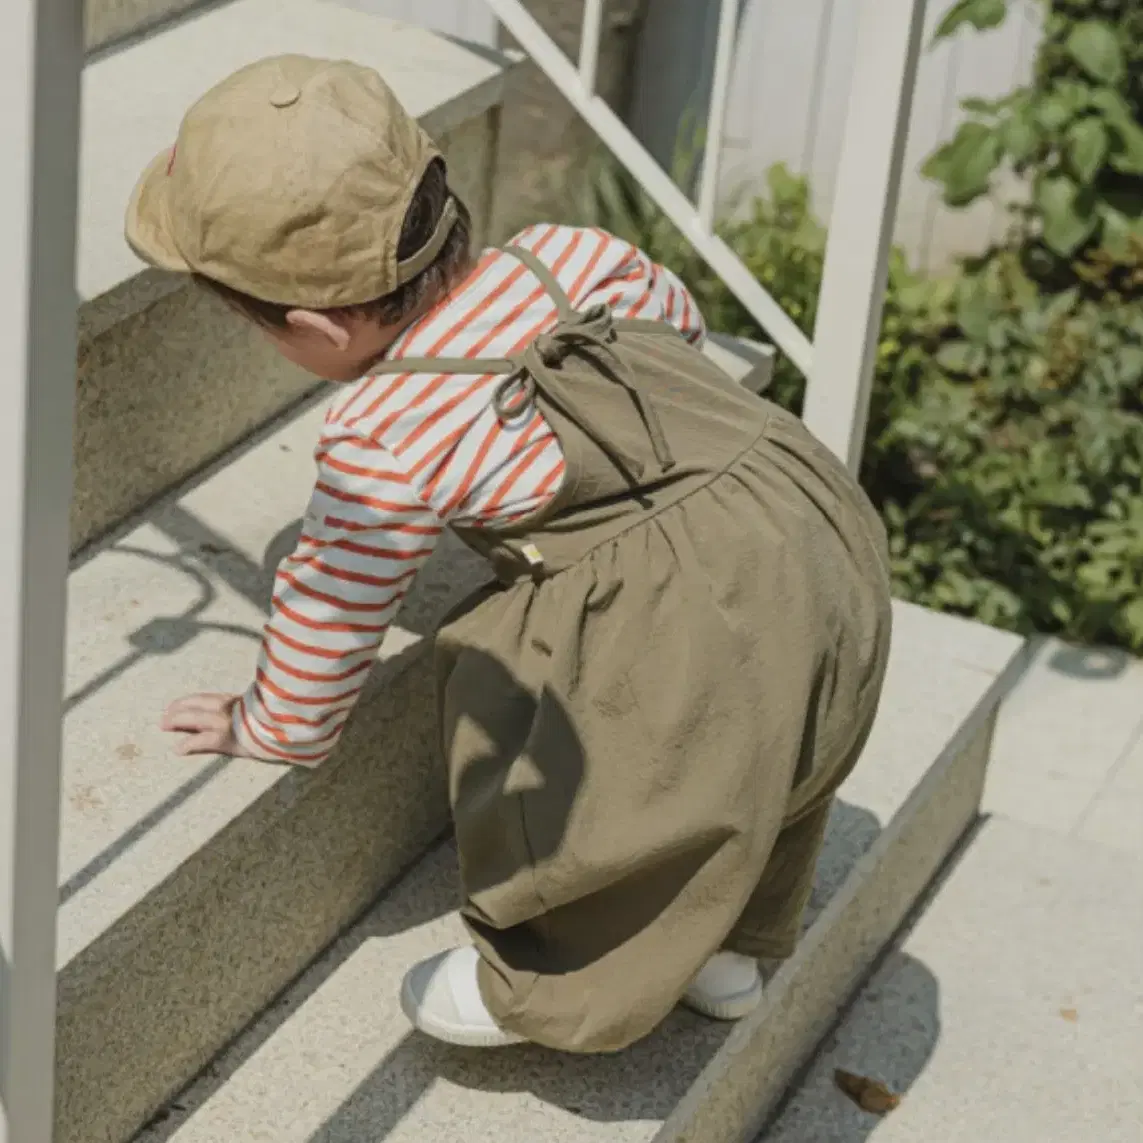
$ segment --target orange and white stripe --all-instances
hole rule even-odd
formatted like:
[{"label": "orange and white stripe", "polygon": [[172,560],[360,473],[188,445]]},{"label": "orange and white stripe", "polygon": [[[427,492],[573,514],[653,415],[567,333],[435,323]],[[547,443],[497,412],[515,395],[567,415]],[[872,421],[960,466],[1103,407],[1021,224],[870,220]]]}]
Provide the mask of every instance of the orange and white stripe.
[{"label": "orange and white stripe", "polygon": [[[338,397],[331,407],[316,455],[319,473],[298,547],[279,569],[255,680],[235,709],[235,734],[252,754],[313,766],[330,753],[410,584],[449,524],[484,526],[509,521],[543,507],[558,492],[565,470],[559,441],[540,414],[502,425],[490,405],[500,375],[412,373],[366,377]],[[388,357],[508,358],[556,323],[556,307],[534,275],[509,254],[489,250],[466,282],[444,302],[401,335]],[[598,230],[536,225],[512,240],[548,264],[578,309],[606,301],[618,316],[667,321],[698,345],[706,333],[697,305],[677,277],[631,245]]]}]

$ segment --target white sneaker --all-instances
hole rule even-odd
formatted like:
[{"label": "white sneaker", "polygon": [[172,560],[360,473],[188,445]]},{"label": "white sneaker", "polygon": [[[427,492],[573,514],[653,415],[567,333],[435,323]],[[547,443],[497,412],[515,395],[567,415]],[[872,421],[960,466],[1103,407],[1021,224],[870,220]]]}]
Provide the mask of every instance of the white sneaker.
[{"label": "white sneaker", "polygon": [[462,1047],[500,1047],[523,1042],[523,1038],[500,1028],[492,1018],[479,991],[477,975],[479,955],[474,947],[466,946],[438,954],[414,966],[405,976],[401,990],[401,1004],[406,1017],[415,1028],[440,1041]]},{"label": "white sneaker", "polygon": [[[414,966],[405,976],[401,990],[401,1006],[408,1020],[418,1030],[442,1042],[461,1047],[503,1047],[524,1042],[524,1038],[500,1028],[490,1014],[479,991],[477,973],[480,958],[475,947],[467,946],[442,952]],[[683,1003],[709,1018],[728,1021],[740,1019],[756,1007],[763,993],[763,979],[756,960],[725,950],[712,956],[684,994]]]},{"label": "white sneaker", "polygon": [[764,983],[757,960],[734,952],[720,951],[709,959],[685,993],[682,1002],[702,1014],[716,1020],[736,1020],[745,1016],[757,1006],[763,994]]}]

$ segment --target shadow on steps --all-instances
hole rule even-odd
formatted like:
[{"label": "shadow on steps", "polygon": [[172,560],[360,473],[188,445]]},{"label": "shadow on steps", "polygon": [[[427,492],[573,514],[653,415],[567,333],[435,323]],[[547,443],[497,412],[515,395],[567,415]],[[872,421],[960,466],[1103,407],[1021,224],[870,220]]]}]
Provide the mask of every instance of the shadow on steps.
[{"label": "shadow on steps", "polygon": [[[457,1124],[451,1138],[483,1138],[481,1124],[463,1118],[469,1092],[524,1098],[518,1114],[544,1132],[553,1121],[581,1120],[584,1142],[598,1138],[599,1124],[630,1124],[619,1139],[649,1141],[723,1043],[729,1029],[680,1008],[649,1038],[616,1056],[570,1056],[529,1046],[482,1052],[448,1048],[411,1032],[404,1034],[318,1129],[306,1136],[307,1143],[377,1143],[395,1133],[421,1138],[421,1118],[428,1114],[424,1139],[442,1139],[441,1116]],[[339,972],[360,950],[438,921],[459,904],[454,848],[449,844],[424,857],[412,892],[412,876],[389,891],[369,916],[331,949],[195,1086],[186,1100],[176,1100],[146,1134],[146,1143],[164,1143]],[[871,1056],[859,1051],[845,1064],[857,1073],[870,1074],[903,1093],[923,1070],[940,1030],[937,983],[919,963],[896,979],[908,981],[907,995],[888,997],[882,1026],[892,1043]],[[818,872],[818,885],[805,920],[808,926],[880,832],[879,823],[869,811],[840,801],[836,806]],[[814,1143],[865,1143],[879,1122],[836,1093],[826,1133],[813,1135]],[[880,1062],[887,1051],[893,1067],[879,1075],[870,1059]],[[285,1121],[278,1126],[282,1138],[295,1139]]]}]

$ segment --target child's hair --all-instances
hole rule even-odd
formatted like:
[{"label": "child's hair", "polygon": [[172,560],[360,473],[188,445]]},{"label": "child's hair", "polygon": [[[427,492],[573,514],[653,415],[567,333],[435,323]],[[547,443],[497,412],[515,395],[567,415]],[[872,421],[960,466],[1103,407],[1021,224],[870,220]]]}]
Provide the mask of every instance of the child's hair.
[{"label": "child's hair", "polygon": [[[385,325],[395,325],[412,316],[428,301],[444,294],[466,267],[471,255],[472,228],[470,211],[454,196],[458,218],[438,255],[428,267],[390,294],[358,305],[336,307],[323,312],[331,314],[359,314]],[[397,254],[398,261],[411,257],[428,244],[439,221],[450,194],[444,161],[437,157],[428,167],[413,196],[402,227]],[[298,306],[264,301],[227,286],[213,279],[196,275],[196,281],[255,323],[274,328],[286,328],[288,313]]]}]

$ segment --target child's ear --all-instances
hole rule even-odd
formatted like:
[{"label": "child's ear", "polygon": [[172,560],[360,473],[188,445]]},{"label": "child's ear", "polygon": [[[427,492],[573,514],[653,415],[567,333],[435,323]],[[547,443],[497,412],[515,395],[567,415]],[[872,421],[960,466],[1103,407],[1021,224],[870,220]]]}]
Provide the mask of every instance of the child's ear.
[{"label": "child's ear", "polygon": [[289,310],[286,316],[287,323],[291,328],[300,332],[310,333],[326,340],[338,350],[343,351],[347,349],[351,340],[351,331],[348,325],[325,313],[301,309]]}]

